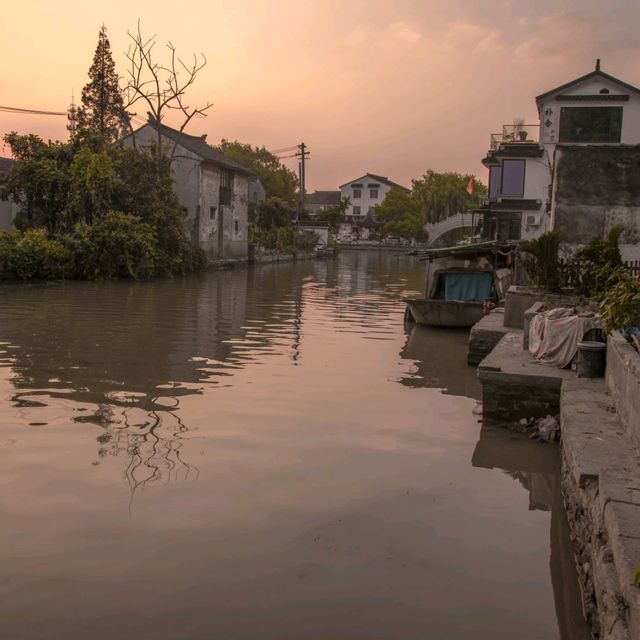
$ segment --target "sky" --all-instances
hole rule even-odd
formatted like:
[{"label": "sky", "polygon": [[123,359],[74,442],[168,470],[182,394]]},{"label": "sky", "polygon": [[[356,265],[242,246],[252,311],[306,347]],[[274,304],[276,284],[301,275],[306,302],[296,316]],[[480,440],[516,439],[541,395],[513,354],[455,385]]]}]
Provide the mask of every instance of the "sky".
[{"label": "sky", "polygon": [[[187,97],[191,107],[214,103],[207,118],[192,121],[186,131],[195,135],[207,134],[212,144],[223,138],[279,149],[305,141],[311,153],[307,170],[307,189],[333,189],[370,171],[407,185],[428,170],[472,172],[486,182],[486,171],[479,162],[488,148],[489,135],[516,118],[537,122],[534,96],[592,70],[599,56],[603,70],[632,84],[640,85],[640,0],[442,0],[193,0],[182,4],[160,0],[23,0],[3,5],[0,30],[0,106],[66,111],[73,91],[78,98],[86,81],[101,24],[105,24],[119,75],[126,79],[127,31],[135,30],[139,18],[143,35],[156,35],[159,58],[168,40],[186,60],[195,53],[206,55],[207,63]],[[35,133],[46,139],[67,139],[66,118],[0,113],[0,132]],[[9,155],[9,149],[0,142],[0,155]],[[287,159],[288,166],[297,169],[297,160]]]}]

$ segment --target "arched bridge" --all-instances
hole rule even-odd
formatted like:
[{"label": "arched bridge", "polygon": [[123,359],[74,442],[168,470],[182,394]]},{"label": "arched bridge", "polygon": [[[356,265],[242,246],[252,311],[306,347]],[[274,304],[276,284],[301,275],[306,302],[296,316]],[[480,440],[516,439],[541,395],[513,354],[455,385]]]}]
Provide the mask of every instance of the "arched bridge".
[{"label": "arched bridge", "polygon": [[428,233],[428,246],[433,246],[438,240],[442,236],[449,231],[459,228],[467,228],[471,234],[473,230],[473,225],[477,223],[478,219],[473,217],[469,212],[464,214],[457,214],[449,217],[437,223],[429,224],[425,225],[425,229]]}]

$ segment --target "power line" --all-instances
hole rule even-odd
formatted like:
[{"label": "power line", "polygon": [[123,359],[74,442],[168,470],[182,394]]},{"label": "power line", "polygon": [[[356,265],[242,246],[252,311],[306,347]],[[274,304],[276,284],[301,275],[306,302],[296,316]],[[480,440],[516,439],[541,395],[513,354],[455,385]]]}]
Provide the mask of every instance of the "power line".
[{"label": "power line", "polygon": [[291,146],[274,150],[270,150],[270,152],[274,155],[281,153],[292,151],[296,149],[298,149],[298,145],[294,145],[292,146]]},{"label": "power line", "polygon": [[17,113],[21,114],[40,115],[65,116],[67,116],[67,112],[60,112],[40,110],[28,109],[19,108],[13,107],[0,106],[0,112]]}]

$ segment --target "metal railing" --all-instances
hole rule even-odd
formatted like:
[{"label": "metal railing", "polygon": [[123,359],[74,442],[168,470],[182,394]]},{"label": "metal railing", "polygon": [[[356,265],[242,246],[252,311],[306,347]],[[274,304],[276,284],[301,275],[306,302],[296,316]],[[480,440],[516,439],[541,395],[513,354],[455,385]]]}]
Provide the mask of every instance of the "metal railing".
[{"label": "metal railing", "polygon": [[514,124],[503,125],[501,133],[494,133],[490,134],[490,150],[497,150],[501,144],[508,144],[537,143],[539,140],[540,125]]}]

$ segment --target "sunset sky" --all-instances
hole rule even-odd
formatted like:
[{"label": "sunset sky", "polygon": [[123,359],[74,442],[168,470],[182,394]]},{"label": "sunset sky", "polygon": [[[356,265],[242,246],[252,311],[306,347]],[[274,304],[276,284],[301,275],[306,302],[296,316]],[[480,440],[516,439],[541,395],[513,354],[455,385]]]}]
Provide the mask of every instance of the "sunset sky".
[{"label": "sunset sky", "polygon": [[[105,22],[119,74],[126,75],[127,29],[134,29],[139,17],[145,34],[158,36],[159,45],[170,39],[184,57],[202,51],[209,61],[188,98],[191,104],[215,103],[207,118],[193,122],[187,132],[207,135],[211,143],[223,137],[277,149],[305,141],[309,147],[308,188],[330,189],[370,171],[406,184],[429,169],[472,172],[487,180],[480,160],[487,148],[490,133],[519,117],[536,122],[535,95],[592,70],[597,57],[601,57],[603,70],[633,84],[640,84],[640,1],[500,0],[261,0],[193,0],[183,3],[143,0],[24,0],[5,4],[0,25],[0,106],[65,111],[73,89],[79,97],[95,48],[100,25]],[[0,131],[34,132],[45,138],[66,139],[65,118],[0,113]],[[7,147],[1,147],[0,155],[9,155]]]}]

